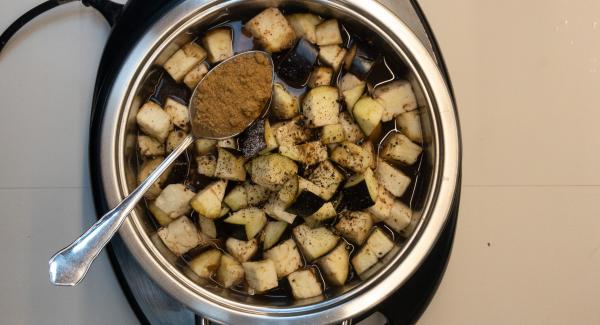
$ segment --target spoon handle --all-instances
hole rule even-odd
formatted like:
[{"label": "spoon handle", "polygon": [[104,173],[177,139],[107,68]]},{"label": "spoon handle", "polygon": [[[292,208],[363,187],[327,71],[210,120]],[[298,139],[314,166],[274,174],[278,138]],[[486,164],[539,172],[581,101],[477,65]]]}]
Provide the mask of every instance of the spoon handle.
[{"label": "spoon handle", "polygon": [[83,234],[68,246],[57,253],[49,260],[49,268],[50,282],[55,285],[66,286],[75,286],[83,279],[92,263],[104,247],[118,230],[125,219],[152,185],[157,181],[160,176],[194,141],[194,136],[190,134],[166,158],[148,177],[117,206],[107,213]]}]

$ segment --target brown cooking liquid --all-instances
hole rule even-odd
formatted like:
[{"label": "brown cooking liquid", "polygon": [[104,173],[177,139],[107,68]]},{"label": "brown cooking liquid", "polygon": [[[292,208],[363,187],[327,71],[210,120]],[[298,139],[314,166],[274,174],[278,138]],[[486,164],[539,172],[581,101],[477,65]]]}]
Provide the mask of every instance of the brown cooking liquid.
[{"label": "brown cooking liquid", "polygon": [[[196,153],[192,148],[178,159],[164,186],[175,183],[183,183],[196,192],[215,180],[196,173]],[[218,232],[218,237],[210,246],[198,247],[183,255],[176,264],[185,269],[188,260],[209,249],[214,247],[226,253],[224,242],[229,237],[238,237],[244,230],[224,223],[221,218],[215,221]],[[412,178],[412,183],[403,196],[399,199],[413,208],[413,202],[418,195],[423,195],[423,186],[420,175],[423,158],[421,157],[418,162],[411,166],[407,166],[400,164],[392,164]],[[221,27],[228,27],[232,29],[234,54],[261,49],[254,45],[252,38],[242,32],[243,21],[227,21],[217,25]],[[290,287],[286,280],[281,279],[277,288],[255,295],[267,299],[273,304],[285,305],[293,301]],[[398,132],[394,120],[382,124],[381,129],[376,131],[369,138],[376,146],[377,155],[383,141],[391,132]],[[303,257],[306,268],[314,268],[321,279],[323,286],[323,297],[329,297],[335,295],[336,287],[328,286],[315,263],[308,263]],[[296,88],[291,86],[275,74],[273,82],[283,84],[290,92],[301,100],[307,89],[306,87]],[[404,237],[396,233],[381,222],[377,226],[384,230],[399,246],[405,241]],[[279,242],[292,238],[291,228],[304,222],[301,218],[296,218],[295,222],[287,228]],[[347,47],[351,44],[355,36],[349,29],[342,25],[344,42]],[[388,65],[381,79],[386,81],[390,77],[400,79],[407,76],[401,74],[397,75]],[[248,287],[243,283],[228,289],[243,295],[248,295]],[[360,280],[350,265],[350,272],[346,283],[351,283]],[[343,239],[352,259],[358,248]],[[148,86],[154,88],[154,92],[163,95],[168,91],[160,88],[160,83]],[[147,208],[146,214],[150,221],[158,230],[159,226]],[[338,220],[338,216],[322,224],[327,227],[334,225]],[[179,100],[187,102],[190,98],[181,98],[180,92],[172,96]],[[260,246],[257,254],[252,260],[260,260],[262,256],[262,250]],[[193,211],[190,216],[197,225],[199,216]],[[276,66],[282,54],[277,54],[272,56]],[[310,171],[306,170],[299,170],[299,175],[307,176]],[[234,182],[229,182],[227,192],[238,184]],[[342,72],[333,78],[335,84],[339,82]],[[142,156],[137,156],[138,166],[141,166]],[[212,286],[219,287],[217,281],[213,280]],[[340,168],[348,177],[351,173]],[[272,124],[278,121],[270,117]],[[344,207],[339,206],[338,213]],[[314,140],[318,140],[316,132]],[[152,100],[152,94],[147,98]]]}]

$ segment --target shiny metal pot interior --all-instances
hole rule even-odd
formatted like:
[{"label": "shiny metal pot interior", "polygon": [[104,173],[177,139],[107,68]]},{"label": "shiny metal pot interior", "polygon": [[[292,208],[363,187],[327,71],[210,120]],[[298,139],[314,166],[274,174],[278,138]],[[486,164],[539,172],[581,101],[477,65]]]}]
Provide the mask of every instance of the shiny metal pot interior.
[{"label": "shiny metal pot interior", "polygon": [[389,50],[386,54],[390,61],[402,62],[409,70],[410,79],[418,97],[426,146],[423,170],[420,181],[427,194],[413,202],[414,213],[411,236],[401,248],[387,256],[385,264],[364,281],[348,285],[326,299],[307,301],[278,301],[236,294],[213,286],[206,285],[174,264],[175,259],[155,236],[153,227],[141,210],[135,210],[123,226],[120,234],[128,248],[151,278],[168,293],[197,313],[216,321],[234,324],[274,324],[283,321],[294,323],[336,323],[362,313],[379,303],[405,282],[419,266],[434,244],[449,215],[457,188],[460,163],[460,146],[457,119],[447,84],[438,66],[421,42],[398,17],[374,0],[214,0],[183,0],[151,26],[127,58],[109,94],[101,127],[100,163],[103,188],[109,205],[115,206],[136,185],[135,168],[135,115],[142,102],[138,95],[143,81],[152,66],[163,61],[180,45],[191,39],[193,32],[232,17],[249,16],[268,6],[303,7],[315,12],[340,18],[357,25],[376,42],[384,43]]}]

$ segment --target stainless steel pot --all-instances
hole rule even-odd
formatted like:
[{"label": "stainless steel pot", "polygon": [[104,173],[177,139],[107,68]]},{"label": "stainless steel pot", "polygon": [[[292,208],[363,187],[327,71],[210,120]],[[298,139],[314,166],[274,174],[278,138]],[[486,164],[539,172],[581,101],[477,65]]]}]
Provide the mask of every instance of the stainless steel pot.
[{"label": "stainless steel pot", "polygon": [[153,65],[162,61],[177,49],[177,45],[190,40],[191,32],[231,16],[247,15],[269,6],[303,6],[313,11],[355,22],[377,42],[386,43],[394,60],[402,61],[409,69],[413,86],[417,92],[426,142],[425,159],[420,181],[428,194],[414,202],[415,211],[409,240],[393,254],[389,254],[386,263],[364,281],[346,286],[327,299],[318,301],[284,302],[240,295],[203,284],[174,264],[174,259],[153,234],[153,230],[142,210],[135,210],[120,231],[121,237],[138,262],[154,281],[173,297],[197,313],[211,320],[232,324],[274,324],[282,322],[302,324],[342,322],[368,310],[383,300],[404,283],[419,266],[433,246],[451,211],[460,171],[460,143],[457,117],[447,84],[436,62],[419,39],[400,19],[379,2],[372,0],[185,0],[176,5],[149,28],[127,57],[107,98],[106,107],[101,126],[100,154],[101,178],[108,205],[115,205],[135,187],[134,157],[135,153],[135,114],[142,103],[139,94],[143,80]]}]

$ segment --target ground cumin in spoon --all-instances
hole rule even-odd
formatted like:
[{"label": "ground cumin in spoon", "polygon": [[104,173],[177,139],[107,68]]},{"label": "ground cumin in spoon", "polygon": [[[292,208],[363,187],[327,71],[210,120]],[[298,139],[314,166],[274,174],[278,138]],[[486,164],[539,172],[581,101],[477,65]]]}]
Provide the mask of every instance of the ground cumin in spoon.
[{"label": "ground cumin in spoon", "polygon": [[194,135],[198,137],[221,138],[232,136],[241,132],[260,116],[271,95],[273,78],[273,69],[272,62],[267,55],[259,52],[253,52],[236,56],[214,68],[199,85],[195,92],[191,102],[193,110],[192,123]]}]

